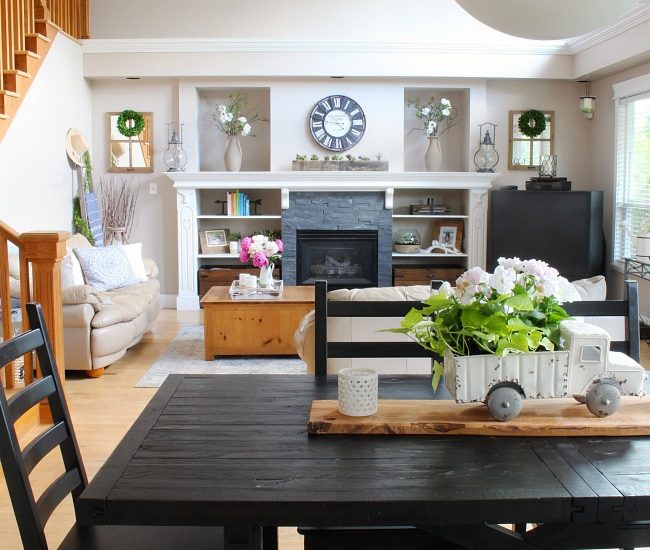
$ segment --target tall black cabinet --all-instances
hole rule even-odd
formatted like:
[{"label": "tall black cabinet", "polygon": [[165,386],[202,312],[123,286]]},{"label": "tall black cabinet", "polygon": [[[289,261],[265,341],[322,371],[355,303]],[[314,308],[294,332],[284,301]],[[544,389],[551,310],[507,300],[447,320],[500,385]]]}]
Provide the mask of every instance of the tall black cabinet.
[{"label": "tall black cabinet", "polygon": [[490,192],[488,239],[488,268],[493,270],[499,257],[518,257],[522,259],[536,258],[547,262],[569,280],[585,278],[605,272],[605,245],[603,231],[603,191],[572,191],[568,192],[500,190]]}]

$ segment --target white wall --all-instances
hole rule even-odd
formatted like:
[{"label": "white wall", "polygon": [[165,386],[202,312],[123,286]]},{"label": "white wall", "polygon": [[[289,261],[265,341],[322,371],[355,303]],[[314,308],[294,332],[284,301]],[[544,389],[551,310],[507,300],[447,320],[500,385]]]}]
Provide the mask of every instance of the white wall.
[{"label": "white wall", "polygon": [[[111,177],[117,183],[124,177],[140,183],[136,215],[130,242],[143,242],[143,255],[155,259],[160,271],[161,294],[177,294],[176,193],[172,188],[169,179],[161,174],[165,169],[162,156],[167,147],[167,122],[175,121],[175,106],[177,85],[174,81],[132,80],[96,80],[91,83],[92,99],[92,153],[95,183]],[[153,174],[108,174],[109,157],[107,112],[120,112],[125,109],[153,112]],[[158,192],[155,196],[149,193],[149,183],[157,183]]]},{"label": "white wall", "polygon": [[76,127],[86,136],[91,136],[90,91],[83,77],[81,46],[59,33],[53,42],[47,55],[0,146],[0,218],[19,232],[34,230],[72,230],[72,198],[77,186],[76,174],[69,163],[65,147],[66,134],[71,127]]}]

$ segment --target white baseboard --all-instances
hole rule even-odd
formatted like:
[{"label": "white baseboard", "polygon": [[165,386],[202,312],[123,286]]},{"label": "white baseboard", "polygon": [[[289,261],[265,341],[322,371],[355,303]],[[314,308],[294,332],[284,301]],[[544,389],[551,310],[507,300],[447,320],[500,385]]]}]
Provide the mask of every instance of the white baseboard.
[{"label": "white baseboard", "polygon": [[161,294],[160,299],[161,309],[176,309],[176,305],[177,295],[171,295]]}]

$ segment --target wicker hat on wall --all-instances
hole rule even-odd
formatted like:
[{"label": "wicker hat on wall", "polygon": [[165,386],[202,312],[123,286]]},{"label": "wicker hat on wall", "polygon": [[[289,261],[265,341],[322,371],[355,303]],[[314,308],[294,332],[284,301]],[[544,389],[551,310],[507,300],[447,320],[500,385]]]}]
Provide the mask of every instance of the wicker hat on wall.
[{"label": "wicker hat on wall", "polygon": [[79,166],[83,166],[83,156],[89,149],[87,138],[76,128],[71,128],[68,132],[66,138],[66,149],[68,156],[73,163]]}]

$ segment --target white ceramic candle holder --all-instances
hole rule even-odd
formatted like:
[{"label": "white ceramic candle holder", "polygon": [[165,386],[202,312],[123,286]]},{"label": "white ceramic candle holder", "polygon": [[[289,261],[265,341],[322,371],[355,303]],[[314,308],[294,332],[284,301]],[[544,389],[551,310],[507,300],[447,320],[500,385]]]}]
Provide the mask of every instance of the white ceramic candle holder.
[{"label": "white ceramic candle holder", "polygon": [[377,413],[378,391],[378,375],[376,371],[366,368],[352,368],[341,369],[338,373],[338,408],[340,413],[349,416],[368,416]]}]

